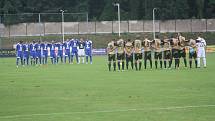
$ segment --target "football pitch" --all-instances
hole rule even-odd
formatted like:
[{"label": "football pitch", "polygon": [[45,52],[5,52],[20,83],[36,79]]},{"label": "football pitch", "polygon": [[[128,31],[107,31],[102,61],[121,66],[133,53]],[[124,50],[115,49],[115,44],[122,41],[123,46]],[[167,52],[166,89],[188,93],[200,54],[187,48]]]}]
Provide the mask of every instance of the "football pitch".
[{"label": "football pitch", "polygon": [[16,68],[15,63],[15,58],[0,58],[0,121],[215,121],[215,53],[209,53],[207,56],[207,68],[195,69],[184,68],[182,63],[180,70],[170,69],[172,70],[151,69],[138,71],[132,70],[121,72],[109,72],[107,66],[107,60],[105,56],[100,56],[94,57],[93,65],[79,64],[64,64],[33,67],[24,67]]}]

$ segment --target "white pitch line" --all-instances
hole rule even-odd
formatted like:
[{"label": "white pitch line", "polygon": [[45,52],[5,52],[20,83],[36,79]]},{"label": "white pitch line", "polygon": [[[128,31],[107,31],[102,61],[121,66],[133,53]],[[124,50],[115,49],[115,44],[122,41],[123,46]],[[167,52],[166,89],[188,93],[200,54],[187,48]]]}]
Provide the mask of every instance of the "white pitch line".
[{"label": "white pitch line", "polygon": [[16,115],[0,116],[0,119],[18,118],[30,117],[35,116],[43,116],[58,115],[62,115],[77,114],[85,114],[100,113],[107,113],[122,112],[137,111],[149,111],[156,110],[154,111],[159,110],[171,110],[182,109],[197,108],[202,108],[215,107],[215,105],[200,105],[198,106],[177,106],[165,107],[155,108],[157,107],[153,108],[148,108],[132,109],[127,109],[111,110],[91,111],[75,112],[64,112],[54,113],[34,114],[30,114]]}]

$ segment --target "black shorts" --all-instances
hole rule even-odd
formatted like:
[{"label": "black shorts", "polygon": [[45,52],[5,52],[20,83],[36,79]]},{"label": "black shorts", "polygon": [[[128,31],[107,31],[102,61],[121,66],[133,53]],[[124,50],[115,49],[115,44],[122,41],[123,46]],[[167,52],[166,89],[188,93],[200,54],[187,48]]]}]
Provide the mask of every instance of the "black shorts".
[{"label": "black shorts", "polygon": [[145,51],[144,54],[144,59],[147,60],[147,59],[151,60],[151,51]]},{"label": "black shorts", "polygon": [[192,58],[195,59],[197,58],[197,53],[195,52],[191,52],[193,53],[189,53],[189,58],[192,59]]},{"label": "black shorts", "polygon": [[108,54],[108,61],[116,61],[116,57],[115,54]]},{"label": "black shorts", "polygon": [[177,49],[172,49],[172,57],[175,58],[179,58],[179,50]]},{"label": "black shorts", "polygon": [[162,57],[162,52],[155,52],[154,55],[154,59],[160,59],[161,61]]},{"label": "black shorts", "polygon": [[125,53],[117,53],[117,60],[124,60],[125,58]]},{"label": "black shorts", "polygon": [[130,56],[126,54],[126,62],[127,62],[131,61],[133,64],[133,54],[130,55]]},{"label": "black shorts", "polygon": [[164,53],[164,59],[171,59],[172,58],[171,55],[171,51],[169,50],[165,50]]},{"label": "black shorts", "polygon": [[135,60],[141,60],[142,58],[142,53],[135,53]]},{"label": "black shorts", "polygon": [[179,58],[183,57],[184,59],[186,56],[186,52],[185,48],[181,50],[179,50]]}]

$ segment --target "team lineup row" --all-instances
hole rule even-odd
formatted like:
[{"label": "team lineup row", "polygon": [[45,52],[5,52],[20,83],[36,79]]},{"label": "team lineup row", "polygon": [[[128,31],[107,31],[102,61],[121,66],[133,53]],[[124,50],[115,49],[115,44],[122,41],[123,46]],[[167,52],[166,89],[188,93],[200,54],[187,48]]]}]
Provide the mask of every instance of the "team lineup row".
[{"label": "team lineup row", "polygon": [[[60,62],[62,63],[66,63],[67,59],[69,63],[73,63],[73,58],[75,55],[77,63],[79,64],[82,58],[82,63],[84,63],[84,59],[86,56],[86,63],[88,63],[88,58],[90,58],[90,62],[92,65],[92,41],[90,40],[85,40],[85,42],[83,38],[79,38],[81,39],[70,39],[72,40],[67,39],[64,43],[60,42],[56,42],[52,41],[51,43],[46,42],[42,42],[38,41],[39,42],[34,41],[31,43],[23,43],[23,41],[20,41],[20,42],[16,44],[16,64],[18,68],[19,64],[24,66],[25,65],[36,65],[47,64],[47,60],[48,56],[50,56],[52,65],[53,64],[56,64]],[[30,64],[29,62],[30,60]]]},{"label": "team lineup row", "polygon": [[114,38],[110,43],[109,41],[107,49],[108,55],[108,68],[110,72],[111,70],[111,65],[113,65],[113,68],[115,72],[116,70],[116,58],[117,60],[118,70],[124,70],[126,64],[126,68],[127,70],[129,66],[129,62],[131,63],[131,67],[133,70],[134,65],[136,70],[141,70],[142,62],[142,57],[144,61],[144,67],[146,70],[147,66],[147,61],[148,59],[150,63],[150,67],[152,70],[152,52],[154,52],[155,67],[158,68],[158,61],[160,61],[160,68],[163,68],[163,63],[165,69],[167,68],[171,68],[173,60],[174,60],[175,64],[175,68],[178,69],[180,64],[180,58],[183,58],[185,66],[187,68],[186,50],[188,50],[189,56],[189,64],[191,69],[192,67],[192,59],[194,59],[195,65],[196,68],[200,68],[200,58],[202,58],[204,67],[206,67],[206,56],[205,58],[206,52],[205,53],[206,47],[206,43],[205,39],[204,39],[199,36],[195,39],[190,39],[188,40],[179,33],[173,37],[169,38],[165,35],[161,41],[158,36],[153,40],[149,40],[147,36],[145,36],[143,41],[138,37],[133,41],[132,42],[129,38],[126,42],[122,39],[117,40],[117,42]]}]

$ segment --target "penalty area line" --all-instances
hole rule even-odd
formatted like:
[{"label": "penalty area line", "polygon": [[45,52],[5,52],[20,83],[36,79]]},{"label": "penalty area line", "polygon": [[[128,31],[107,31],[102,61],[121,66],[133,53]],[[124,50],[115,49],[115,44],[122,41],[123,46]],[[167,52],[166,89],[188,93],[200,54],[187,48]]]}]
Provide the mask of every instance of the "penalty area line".
[{"label": "penalty area line", "polygon": [[104,113],[108,113],[121,112],[138,111],[153,111],[166,110],[170,110],[185,109],[200,108],[204,108],[215,107],[215,105],[198,105],[194,106],[190,105],[191,106],[178,106],[162,107],[147,108],[131,109],[127,109],[111,110],[90,111],[70,112],[66,112],[50,113],[44,113],[38,114],[40,113],[36,114],[37,113],[33,114],[13,115],[4,116],[0,116],[0,119],[4,119],[17,118],[25,118],[35,116],[46,116],[57,115],[61,115],[78,114],[87,114]]}]

